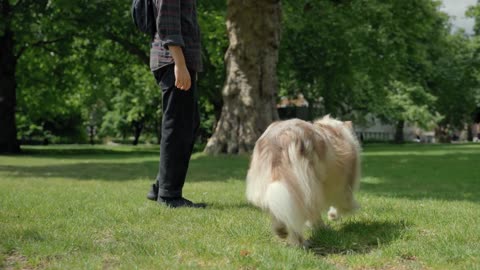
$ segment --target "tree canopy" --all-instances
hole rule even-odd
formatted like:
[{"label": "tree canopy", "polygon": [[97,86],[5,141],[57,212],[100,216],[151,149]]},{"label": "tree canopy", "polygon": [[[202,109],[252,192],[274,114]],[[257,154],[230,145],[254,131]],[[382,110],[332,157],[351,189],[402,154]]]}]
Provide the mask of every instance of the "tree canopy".
[{"label": "tree canopy", "polygon": [[[434,123],[442,126],[459,127],[473,121],[473,115],[480,105],[479,19],[476,19],[475,36],[469,36],[462,32],[452,33],[447,15],[440,11],[440,2],[435,0],[340,1],[336,0],[308,1],[282,0],[282,18],[278,65],[279,96],[293,96],[302,93],[311,104],[320,104],[323,109],[319,113],[330,113],[336,116],[361,121],[369,114],[393,124],[410,120],[424,126]],[[1,82],[1,117],[0,146],[9,141],[13,132],[20,141],[85,142],[108,138],[122,140],[158,142],[160,136],[158,127],[161,120],[161,95],[148,68],[149,38],[135,30],[130,15],[130,1],[0,0]],[[199,1],[199,20],[202,31],[203,54],[206,70],[199,78],[202,121],[201,133],[203,142],[210,137],[221,115],[223,103],[221,92],[225,85],[226,74],[224,57],[229,45],[226,24],[227,5],[225,0]],[[480,17],[479,5],[470,8],[468,15],[476,18]],[[253,16],[244,16],[249,20],[254,20]]]}]

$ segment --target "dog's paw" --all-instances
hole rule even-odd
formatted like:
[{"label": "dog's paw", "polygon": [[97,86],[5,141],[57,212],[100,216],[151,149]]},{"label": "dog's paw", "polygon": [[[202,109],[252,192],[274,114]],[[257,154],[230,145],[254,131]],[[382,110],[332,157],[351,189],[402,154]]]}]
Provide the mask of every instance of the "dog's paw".
[{"label": "dog's paw", "polygon": [[310,240],[306,240],[302,242],[301,248],[304,248],[302,249],[307,250],[313,247],[313,242],[309,241]]},{"label": "dog's paw", "polygon": [[328,219],[331,221],[335,221],[339,219],[339,215],[337,209],[333,208],[335,207],[330,207],[329,211],[328,212]]}]

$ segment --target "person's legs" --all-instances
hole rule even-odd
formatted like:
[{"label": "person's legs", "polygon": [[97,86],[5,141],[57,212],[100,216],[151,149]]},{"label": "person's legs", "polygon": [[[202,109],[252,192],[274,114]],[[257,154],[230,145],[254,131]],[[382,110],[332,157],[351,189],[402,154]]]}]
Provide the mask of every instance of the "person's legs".
[{"label": "person's legs", "polygon": [[[162,128],[162,136],[160,148],[160,157],[159,170],[155,187],[159,202],[175,201],[182,198],[182,191],[197,131],[200,123],[198,107],[197,88],[196,90],[195,72],[191,72],[192,86],[189,91],[178,90],[175,86],[175,81],[173,64],[155,72],[154,74],[162,90],[162,103],[163,107]],[[147,198],[153,199],[150,192]],[[182,206],[191,206],[189,205],[179,205]]]},{"label": "person's legs", "polygon": [[174,85],[175,81],[173,66],[169,66],[163,75],[160,84],[162,88],[163,104],[162,135],[160,150],[160,154],[161,158],[157,180],[159,184],[159,189],[158,193],[160,197],[171,198],[181,197],[184,183],[194,142],[196,130],[199,124],[199,116],[196,97],[196,83],[192,77],[192,88],[188,91],[178,90]]}]

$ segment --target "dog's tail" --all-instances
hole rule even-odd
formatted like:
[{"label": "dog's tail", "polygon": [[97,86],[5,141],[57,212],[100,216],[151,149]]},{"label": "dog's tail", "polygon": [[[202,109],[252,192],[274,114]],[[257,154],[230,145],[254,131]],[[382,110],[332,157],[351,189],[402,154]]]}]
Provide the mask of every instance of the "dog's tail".
[{"label": "dog's tail", "polygon": [[270,212],[277,220],[281,222],[290,230],[299,234],[302,234],[306,222],[302,207],[301,208],[299,204],[289,190],[284,181],[276,181],[268,185],[265,196],[265,203],[267,207]]}]

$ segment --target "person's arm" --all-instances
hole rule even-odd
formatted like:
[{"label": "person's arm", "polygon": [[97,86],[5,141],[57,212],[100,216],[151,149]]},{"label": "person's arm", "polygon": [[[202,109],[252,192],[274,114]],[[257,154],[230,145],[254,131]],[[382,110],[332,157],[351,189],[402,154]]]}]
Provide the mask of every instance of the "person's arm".
[{"label": "person's arm", "polygon": [[169,49],[174,59],[175,65],[174,69],[175,77],[175,85],[178,89],[185,90],[189,90],[191,86],[191,79],[190,74],[186,66],[184,55],[181,47],[177,46],[169,46]]},{"label": "person's arm", "polygon": [[156,0],[156,5],[157,9],[156,20],[157,31],[160,38],[165,49],[172,45],[183,47],[185,46],[182,34],[181,23],[181,11],[180,0]]},{"label": "person's arm", "polygon": [[157,31],[161,40],[163,41],[163,46],[170,51],[175,63],[175,86],[182,90],[189,90],[191,85],[191,80],[190,75],[186,66],[185,59],[182,48],[185,46],[181,30],[181,24],[180,17],[181,19],[180,0],[157,0]]}]

